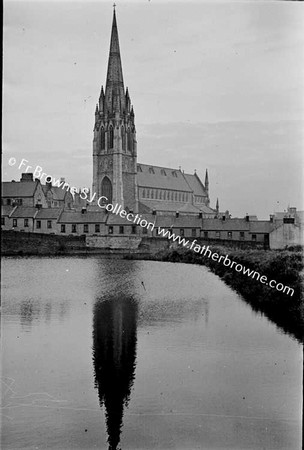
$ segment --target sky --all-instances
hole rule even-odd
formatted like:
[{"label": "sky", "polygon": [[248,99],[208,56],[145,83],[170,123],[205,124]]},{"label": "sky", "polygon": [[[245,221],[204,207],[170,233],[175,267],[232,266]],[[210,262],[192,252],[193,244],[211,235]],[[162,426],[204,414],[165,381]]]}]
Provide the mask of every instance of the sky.
[{"label": "sky", "polygon": [[[219,197],[220,211],[229,210],[233,217],[243,217],[247,212],[266,220],[273,211],[283,211],[290,205],[303,210],[304,123],[304,11],[301,2],[239,1],[166,1],[144,0],[133,2],[116,0],[116,11],[125,87],[129,90],[135,113],[138,147],[138,162],[182,169],[188,173],[197,172],[203,181],[207,167],[209,174],[211,207]],[[44,172],[55,177],[64,177],[73,186],[92,186],[92,147],[95,106],[98,100],[101,86],[105,84],[113,10],[112,1],[16,1],[7,0],[4,4],[3,180],[20,180],[19,162],[24,158],[34,167],[41,166]],[[11,168],[7,161],[13,156],[18,162]]]}]

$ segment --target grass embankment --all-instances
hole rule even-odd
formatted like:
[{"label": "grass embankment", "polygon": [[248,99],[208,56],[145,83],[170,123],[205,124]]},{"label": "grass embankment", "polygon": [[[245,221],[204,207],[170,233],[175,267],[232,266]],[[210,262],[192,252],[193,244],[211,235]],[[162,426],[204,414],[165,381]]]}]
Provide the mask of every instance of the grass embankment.
[{"label": "grass embankment", "polygon": [[157,255],[156,259],[165,261],[191,263],[205,265],[228,285],[241,294],[254,310],[262,312],[277,325],[303,342],[304,334],[304,312],[303,289],[303,258],[301,249],[287,250],[232,250],[222,247],[211,247],[212,252],[221,255],[228,255],[229,259],[241,264],[246,268],[252,269],[262,275],[266,275],[268,281],[272,280],[294,289],[294,294],[290,296],[266,285],[241,273],[236,272],[234,268],[226,267],[220,262],[216,262],[206,256],[199,255],[192,251],[181,248],[168,250]]}]

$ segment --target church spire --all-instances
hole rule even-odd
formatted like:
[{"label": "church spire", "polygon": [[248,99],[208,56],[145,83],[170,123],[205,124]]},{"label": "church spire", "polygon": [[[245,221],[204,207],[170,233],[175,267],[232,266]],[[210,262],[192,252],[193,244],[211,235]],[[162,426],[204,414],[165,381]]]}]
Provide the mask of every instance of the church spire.
[{"label": "church spire", "polygon": [[205,188],[208,192],[209,188],[209,182],[208,173],[208,169],[206,169],[205,180]]},{"label": "church spire", "polygon": [[108,112],[113,113],[117,111],[121,113],[124,109],[125,104],[124,87],[123,76],[120,52],[119,43],[118,32],[116,18],[115,8],[114,7],[110,46],[107,75],[106,84],[105,95],[106,105]]}]

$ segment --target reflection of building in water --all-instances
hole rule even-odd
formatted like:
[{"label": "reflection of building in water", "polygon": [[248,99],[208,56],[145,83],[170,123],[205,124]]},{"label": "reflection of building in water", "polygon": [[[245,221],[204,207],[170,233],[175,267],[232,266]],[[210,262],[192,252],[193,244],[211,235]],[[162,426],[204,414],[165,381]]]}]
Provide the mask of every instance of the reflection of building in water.
[{"label": "reflection of building in water", "polygon": [[100,406],[105,406],[106,424],[108,436],[109,449],[113,450],[116,449],[120,441],[120,435],[123,424],[123,417],[124,407],[128,405],[131,391],[135,376],[137,329],[137,304],[131,297],[112,297],[98,300],[94,306],[93,319],[93,359],[95,375],[95,386],[98,390]]}]

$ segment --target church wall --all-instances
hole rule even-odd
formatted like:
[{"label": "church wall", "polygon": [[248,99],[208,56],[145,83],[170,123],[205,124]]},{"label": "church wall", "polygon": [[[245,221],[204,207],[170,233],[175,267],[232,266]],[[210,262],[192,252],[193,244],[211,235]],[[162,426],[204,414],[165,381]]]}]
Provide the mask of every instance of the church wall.
[{"label": "church wall", "polygon": [[134,211],[135,213],[138,210],[136,198],[136,175],[131,173],[123,173],[122,176],[123,182],[124,204],[124,208],[128,207],[129,209]]}]

